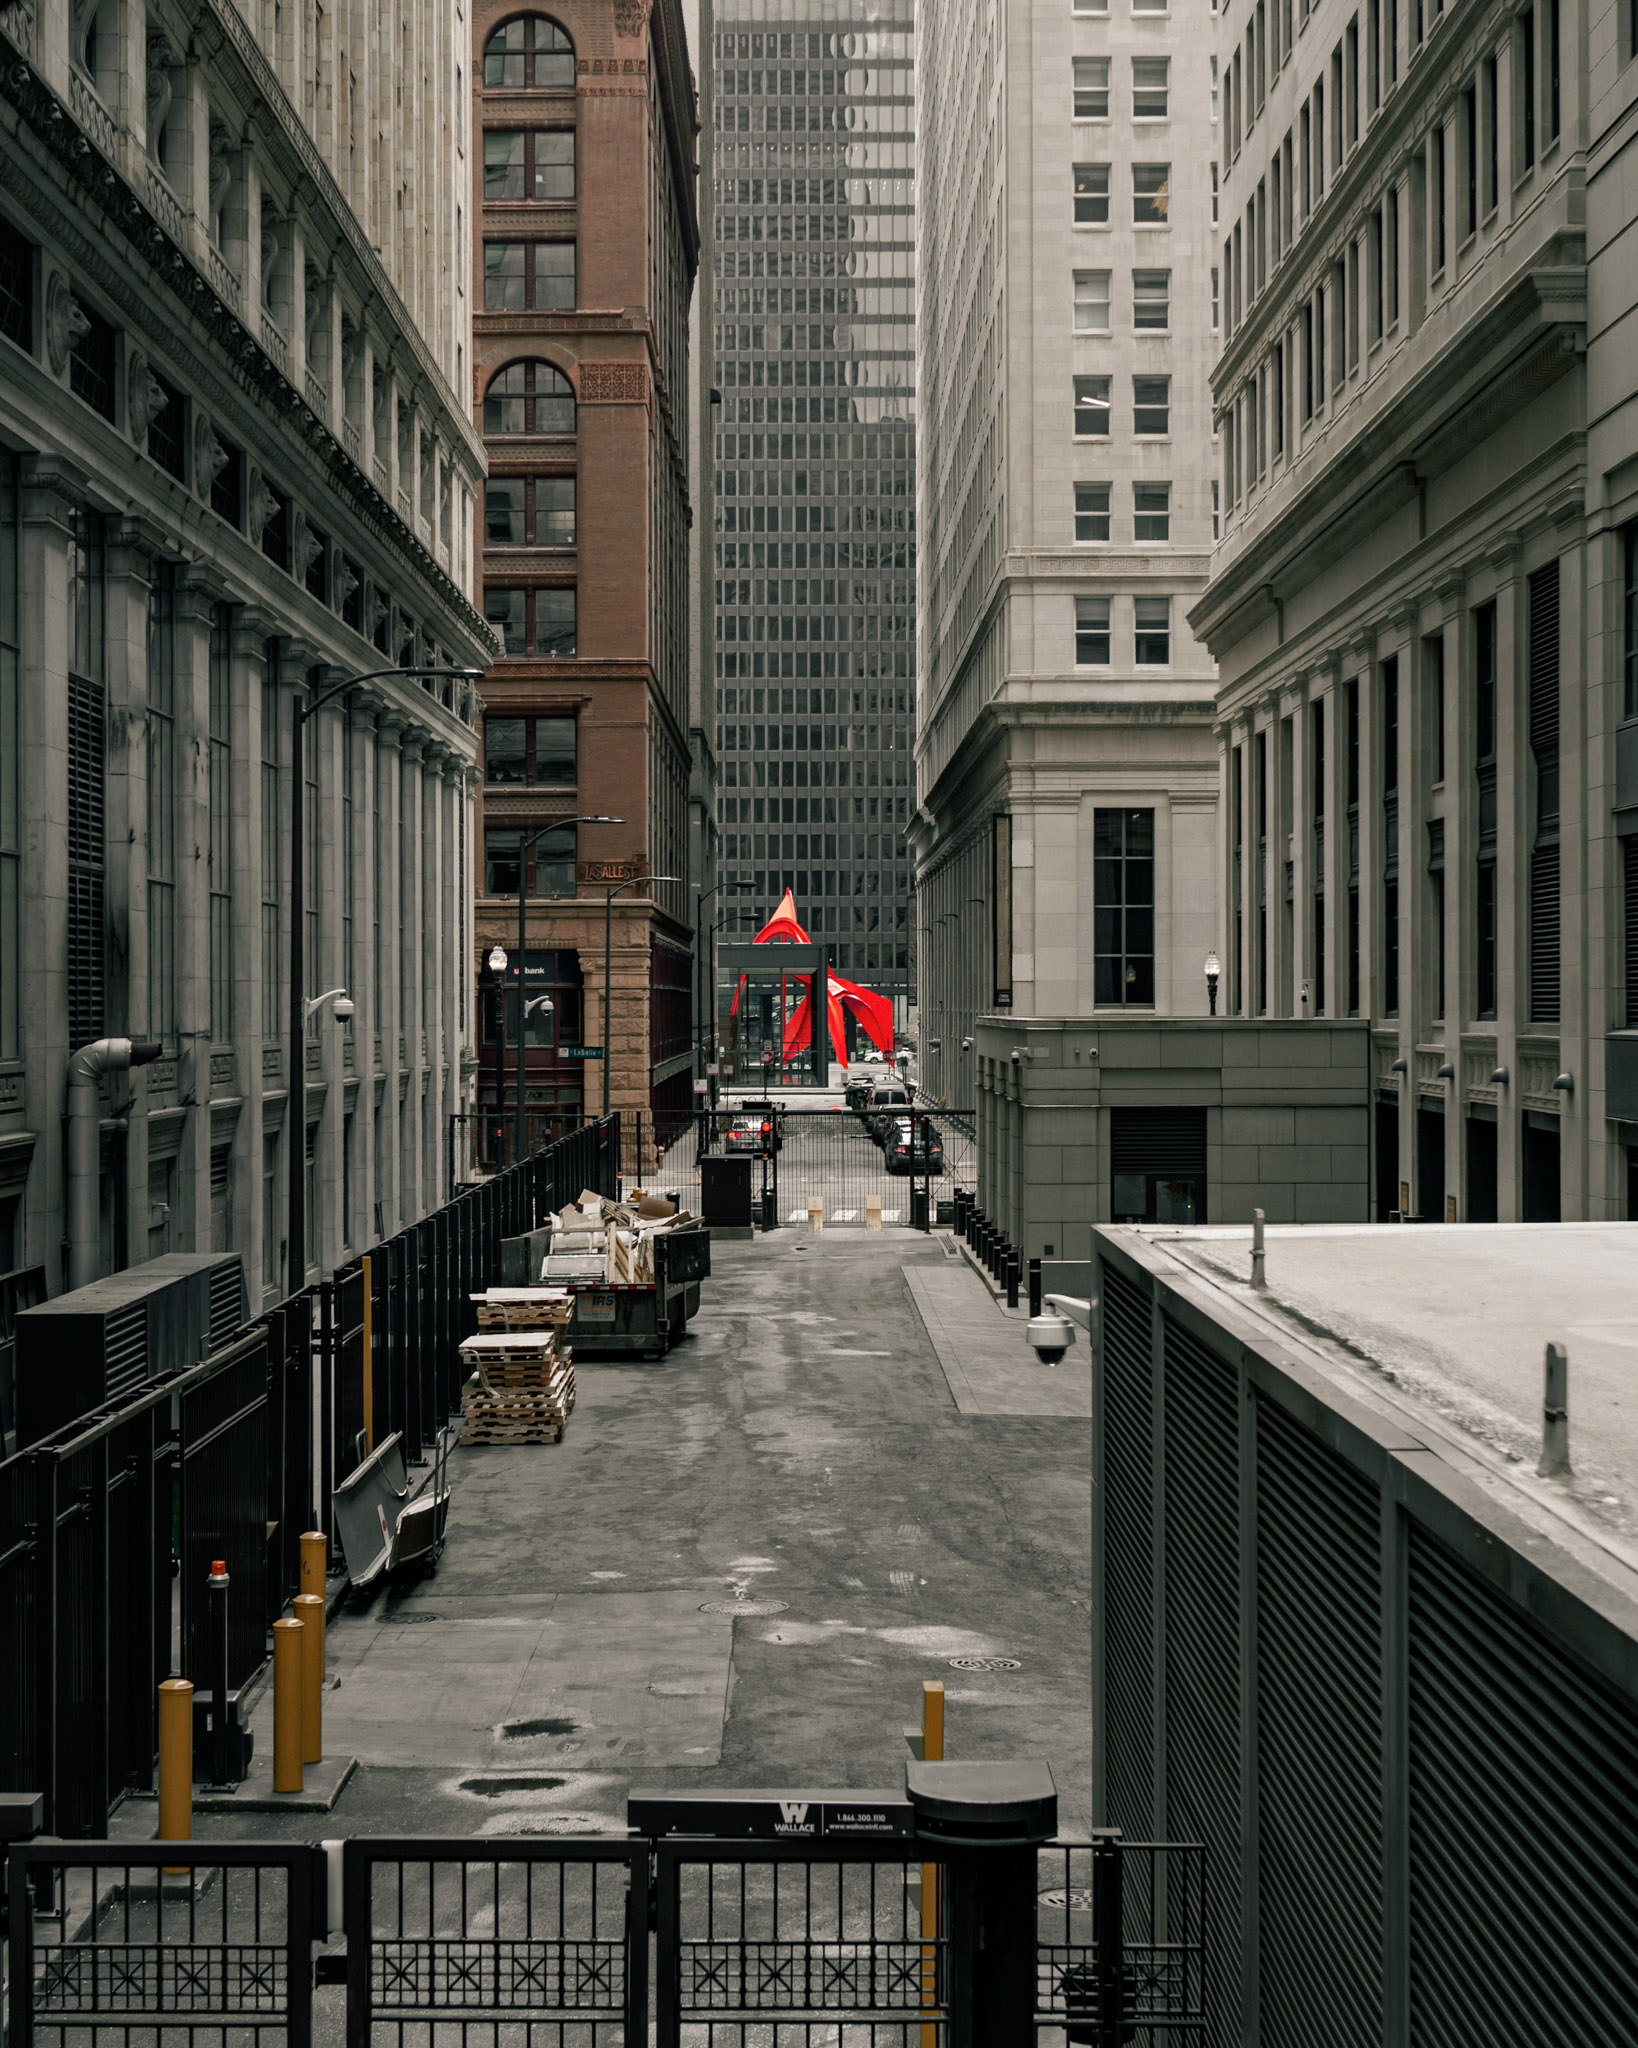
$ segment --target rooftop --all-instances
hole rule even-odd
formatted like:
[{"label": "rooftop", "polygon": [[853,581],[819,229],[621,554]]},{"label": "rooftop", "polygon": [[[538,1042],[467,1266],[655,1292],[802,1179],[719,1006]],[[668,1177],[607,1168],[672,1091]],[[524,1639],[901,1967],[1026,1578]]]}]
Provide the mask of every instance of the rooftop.
[{"label": "rooftop", "polygon": [[[1260,1350],[1258,1324],[1284,1355],[1295,1354],[1346,1395],[1383,1414],[1477,1482],[1487,1493],[1621,1584],[1630,1598],[1638,1589],[1638,1227],[1630,1223],[1404,1227],[1357,1225],[1269,1226],[1266,1232],[1266,1292],[1250,1289],[1250,1227],[1129,1227],[1102,1231]],[[1571,1480],[1539,1479],[1545,1346],[1553,1341],[1568,1351]]]}]

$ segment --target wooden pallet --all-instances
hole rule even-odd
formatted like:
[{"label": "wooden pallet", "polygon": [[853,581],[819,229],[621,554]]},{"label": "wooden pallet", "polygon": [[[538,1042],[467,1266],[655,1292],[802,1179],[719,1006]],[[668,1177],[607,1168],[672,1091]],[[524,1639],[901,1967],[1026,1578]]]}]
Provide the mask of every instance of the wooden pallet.
[{"label": "wooden pallet", "polygon": [[525,1422],[505,1423],[484,1418],[469,1417],[463,1424],[459,1443],[462,1447],[492,1445],[549,1445],[560,1442],[564,1424],[560,1421],[533,1420]]},{"label": "wooden pallet", "polygon": [[531,1364],[551,1365],[556,1355],[556,1336],[552,1329],[524,1332],[494,1332],[464,1339],[459,1348],[463,1368],[489,1370]]},{"label": "wooden pallet", "polygon": [[577,1396],[572,1368],[563,1366],[549,1386],[541,1389],[497,1388],[483,1375],[463,1390],[462,1403],[463,1413],[462,1444],[490,1442],[557,1442]]},{"label": "wooden pallet", "polygon": [[536,1331],[566,1329],[572,1318],[573,1304],[483,1304],[477,1306],[477,1320],[479,1332],[531,1333]]}]

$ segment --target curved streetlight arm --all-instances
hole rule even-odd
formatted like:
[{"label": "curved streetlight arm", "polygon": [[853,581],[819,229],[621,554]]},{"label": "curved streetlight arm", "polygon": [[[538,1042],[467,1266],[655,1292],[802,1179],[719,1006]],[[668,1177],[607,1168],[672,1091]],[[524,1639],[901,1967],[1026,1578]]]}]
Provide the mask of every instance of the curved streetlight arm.
[{"label": "curved streetlight arm", "polygon": [[475,681],[481,679],[484,670],[460,667],[427,666],[406,668],[395,667],[344,678],[323,690],[304,706],[298,704],[295,709],[298,722],[303,723],[319,709],[346,691],[372,681],[395,677],[424,679],[434,677]]}]

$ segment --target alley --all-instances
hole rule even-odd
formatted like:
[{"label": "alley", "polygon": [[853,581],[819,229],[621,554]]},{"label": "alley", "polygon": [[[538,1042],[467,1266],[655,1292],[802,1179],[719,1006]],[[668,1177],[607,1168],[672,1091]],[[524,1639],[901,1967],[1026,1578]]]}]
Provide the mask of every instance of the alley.
[{"label": "alley", "polygon": [[[1085,1351],[1049,1375],[965,1268],[920,1234],[785,1230],[748,1244],[720,1244],[692,1335],[660,1365],[588,1363],[579,1370],[579,1403],[561,1445],[457,1452],[448,1547],[435,1576],[406,1583],[331,1627],[325,1749],[360,1761],[333,1814],[200,1816],[200,1832],[580,1832],[621,1826],[629,1785],[896,1785],[925,1678],[946,1684],[950,1756],[1047,1756],[1059,1783],[1064,1831],[1088,1827],[1088,1458]],[[962,1405],[930,1339],[924,1311],[939,1330]],[[993,1349],[999,1370],[990,1399],[976,1359]],[[258,1716],[258,1750],[272,1739],[268,1700]]]}]

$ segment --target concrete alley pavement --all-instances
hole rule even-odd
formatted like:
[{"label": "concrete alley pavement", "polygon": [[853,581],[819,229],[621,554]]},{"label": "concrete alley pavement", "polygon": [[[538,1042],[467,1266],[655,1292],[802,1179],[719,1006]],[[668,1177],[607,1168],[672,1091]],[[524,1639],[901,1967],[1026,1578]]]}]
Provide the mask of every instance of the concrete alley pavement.
[{"label": "concrete alley pavement", "polygon": [[[331,1814],[199,1816],[200,1834],[579,1832],[621,1828],[630,1784],[897,1786],[925,1678],[945,1682],[951,1757],[1046,1756],[1058,1782],[1064,1832],[1089,1826],[1089,1371],[1084,1345],[1053,1374],[1042,1368],[972,1274],[924,1235],[787,1229],[750,1243],[719,1244],[692,1335],[662,1362],[578,1366],[579,1402],[560,1445],[462,1450],[452,1458],[449,1542],[435,1577],[412,1580],[332,1624],[325,1752],[356,1755],[360,1765]],[[271,1698],[257,1713],[257,1754],[271,1746]],[[1004,1369],[985,1379],[988,1333]]]}]

